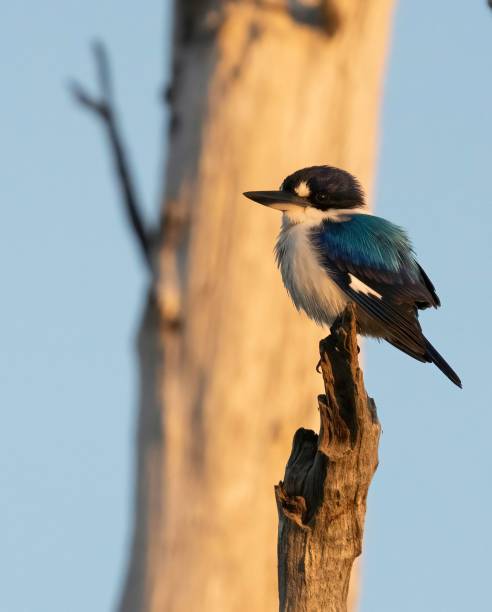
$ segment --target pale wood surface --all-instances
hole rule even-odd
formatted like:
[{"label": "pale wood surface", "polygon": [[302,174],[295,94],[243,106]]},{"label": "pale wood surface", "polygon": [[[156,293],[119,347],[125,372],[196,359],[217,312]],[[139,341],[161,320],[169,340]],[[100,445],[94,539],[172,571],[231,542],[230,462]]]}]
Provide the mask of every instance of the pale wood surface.
[{"label": "pale wood surface", "polygon": [[361,554],[367,497],[370,483],[378,463],[378,448],[380,429],[373,400],[367,396],[359,364],[355,315],[353,306],[349,306],[341,318],[333,325],[330,336],[320,343],[321,364],[326,394],[319,397],[320,433],[301,428],[296,432],[284,478],[275,489],[279,518],[278,541],[278,560],[280,612],[346,612],[350,578],[353,562]]}]

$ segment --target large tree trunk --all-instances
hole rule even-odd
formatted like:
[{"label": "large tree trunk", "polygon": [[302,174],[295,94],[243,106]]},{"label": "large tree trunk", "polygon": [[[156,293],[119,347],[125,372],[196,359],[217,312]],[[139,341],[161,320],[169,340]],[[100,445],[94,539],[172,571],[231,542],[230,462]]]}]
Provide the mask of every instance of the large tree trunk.
[{"label": "large tree trunk", "polygon": [[315,371],[317,341],[322,332],[296,313],[281,284],[271,252],[281,217],[242,198],[242,190],[276,188],[287,174],[300,167],[323,163],[341,166],[356,174],[371,192],[382,77],[393,0],[341,0],[322,3],[289,1],[290,14],[282,3],[273,0],[225,2],[181,0],[176,3],[174,78],[169,92],[172,114],[162,231],[154,251],[159,270],[154,298],[150,296],[140,335],[141,381],[136,522],[131,562],[121,606],[123,612],[211,612],[270,611],[277,608],[276,509],[270,491],[281,473],[293,430],[302,425],[314,425],[312,405],[321,381]]}]

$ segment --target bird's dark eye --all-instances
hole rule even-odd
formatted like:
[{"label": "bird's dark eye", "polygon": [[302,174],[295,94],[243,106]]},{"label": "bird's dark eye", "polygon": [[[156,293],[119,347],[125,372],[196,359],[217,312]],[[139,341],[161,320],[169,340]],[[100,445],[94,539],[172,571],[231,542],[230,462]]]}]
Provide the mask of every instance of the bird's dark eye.
[{"label": "bird's dark eye", "polygon": [[325,191],[319,191],[315,194],[314,198],[317,203],[325,203],[329,198],[329,194]]}]

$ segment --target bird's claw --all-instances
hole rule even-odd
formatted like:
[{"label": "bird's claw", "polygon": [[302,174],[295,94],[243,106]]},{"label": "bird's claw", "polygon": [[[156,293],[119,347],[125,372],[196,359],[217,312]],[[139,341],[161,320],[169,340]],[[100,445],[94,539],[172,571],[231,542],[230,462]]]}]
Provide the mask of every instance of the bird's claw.
[{"label": "bird's claw", "polygon": [[321,358],[318,362],[317,366],[316,367],[316,371],[317,373],[321,373]]}]

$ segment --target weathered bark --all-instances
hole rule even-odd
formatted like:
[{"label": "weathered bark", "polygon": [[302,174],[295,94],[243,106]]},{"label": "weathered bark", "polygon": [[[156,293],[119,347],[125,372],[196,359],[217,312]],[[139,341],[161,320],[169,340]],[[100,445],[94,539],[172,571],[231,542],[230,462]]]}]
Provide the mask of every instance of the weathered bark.
[{"label": "weathered bark", "polygon": [[267,611],[277,607],[275,568],[275,508],[271,498],[271,483],[280,470],[292,430],[312,420],[311,400],[319,382],[313,367],[313,348],[320,330],[296,313],[284,291],[271,253],[280,217],[242,198],[242,190],[275,188],[287,174],[300,167],[324,162],[352,170],[371,191],[382,74],[393,0],[335,0],[306,7],[300,2],[231,2],[179,0],[176,7],[173,81],[168,91],[172,120],[161,233],[152,250],[156,302],[149,303],[141,328],[141,394],[136,497],[136,520],[131,561],[120,609],[124,612]]},{"label": "weathered bark", "polygon": [[333,325],[330,336],[320,343],[321,364],[326,394],[318,397],[321,426],[319,436],[314,431],[301,428],[295,433],[291,455],[287,464],[284,479],[275,489],[279,518],[278,541],[278,563],[280,612],[343,612],[347,610],[347,600],[352,566],[355,559],[361,552],[368,489],[378,463],[378,448],[380,429],[373,400],[367,396],[359,366],[355,316],[353,307],[349,306],[345,312]]}]

